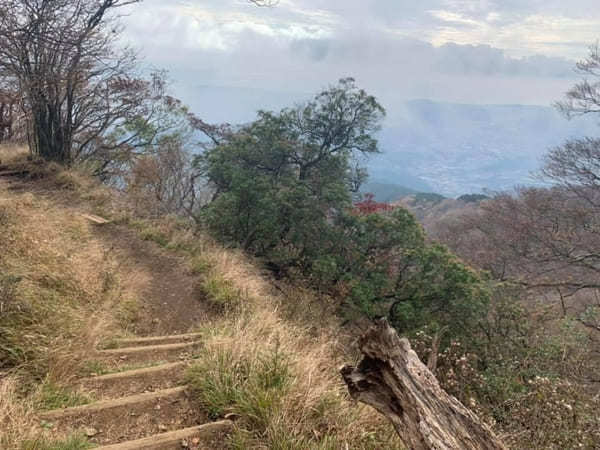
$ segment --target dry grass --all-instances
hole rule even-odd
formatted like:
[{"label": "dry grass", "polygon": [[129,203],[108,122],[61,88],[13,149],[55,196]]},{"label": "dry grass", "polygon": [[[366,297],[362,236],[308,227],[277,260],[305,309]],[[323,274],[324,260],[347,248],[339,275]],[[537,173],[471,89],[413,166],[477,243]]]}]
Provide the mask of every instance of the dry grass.
[{"label": "dry grass", "polygon": [[[115,333],[118,329],[114,312],[120,297],[118,278],[114,275],[115,266],[106,249],[92,235],[90,225],[80,216],[55,204],[40,194],[11,192],[0,180],[0,308],[0,382],[1,395],[0,416],[10,425],[0,426],[0,448],[18,448],[31,434],[31,404],[39,408],[55,406],[56,402],[80,402],[61,388],[80,373],[82,362],[99,341]],[[31,448],[44,448],[41,444]]]},{"label": "dry grass", "polygon": [[29,151],[26,146],[17,144],[0,144],[0,165],[4,165],[11,164],[18,162],[25,161],[29,155]]},{"label": "dry grass", "polygon": [[336,369],[343,359],[343,348],[333,335],[317,334],[311,327],[292,324],[282,319],[274,308],[259,307],[239,313],[235,318],[213,324],[206,332],[205,347],[199,363],[189,371],[189,380],[204,407],[217,418],[230,413],[240,417],[233,440],[234,448],[389,448],[402,448],[393,431],[384,420],[369,408],[355,403],[349,399]]},{"label": "dry grass", "polygon": [[[24,346],[23,351],[29,349],[32,353],[32,358],[22,355],[22,362],[26,364],[30,360],[38,366],[42,352],[47,355],[48,362],[53,359],[61,359],[60,353],[64,351],[70,354],[81,348],[84,353],[103,333],[102,327],[108,322],[98,317],[107,314],[107,308],[99,307],[114,294],[114,286],[106,286],[105,278],[111,271],[109,256],[99,243],[92,239],[88,224],[79,216],[68,214],[61,208],[57,208],[47,201],[30,193],[5,197],[0,193],[0,207],[8,217],[9,224],[3,228],[3,255],[0,261],[5,279],[13,280],[14,288],[11,298],[7,299],[5,319],[22,320],[22,327],[14,337]],[[91,323],[100,324],[88,328]]]},{"label": "dry grass", "polygon": [[19,388],[20,384],[18,378],[13,376],[0,379],[0,448],[7,449],[17,448],[19,443],[24,440],[31,439],[36,435],[33,410],[33,404],[29,401],[23,400],[19,394]]},{"label": "dry grass", "polygon": [[[189,261],[189,271],[202,276],[205,294],[229,306],[220,308],[211,324],[198,324],[206,333],[205,364],[192,371],[192,382],[202,384],[229,377],[234,378],[233,391],[241,395],[223,397],[219,385],[213,392],[223,400],[217,413],[233,412],[241,416],[231,443],[236,448],[337,448],[402,448],[390,426],[376,412],[349,399],[338,372],[338,365],[354,358],[346,351],[348,338],[342,335],[328,300],[307,289],[274,283],[255,262],[241,252],[223,248],[208,237],[194,233],[190,224],[171,216],[152,222],[136,219],[120,198],[78,172],[46,169],[38,184],[76,197],[95,213],[111,219],[130,223],[143,237],[184,256]],[[8,193],[0,183],[0,234],[4,251],[0,258],[1,273],[12,280],[6,291],[26,314],[13,316],[8,326],[0,324],[0,338],[20,349],[14,362],[26,379],[52,386],[53,398],[63,401],[60,386],[81,372],[85,354],[99,342],[122,331],[119,322],[123,293],[120,287],[119,266],[90,232],[89,225],[70,208],[67,201],[51,201],[40,195]],[[14,448],[30,436],[31,412],[25,405],[39,405],[42,388],[38,387],[25,396],[16,391],[6,398],[0,414],[11,410],[11,431],[0,430],[2,448]],[[244,369],[258,375],[244,379]],[[11,330],[8,337],[1,333]]]},{"label": "dry grass", "polygon": [[83,436],[57,436],[53,433],[40,428],[40,424],[35,415],[37,406],[33,396],[23,398],[22,391],[22,380],[14,375],[0,379],[0,449],[8,450],[82,450],[90,447],[87,441]]},{"label": "dry grass", "polygon": [[370,408],[356,403],[349,398],[338,371],[340,365],[356,357],[347,351],[349,338],[343,335],[328,299],[318,297],[315,292],[295,286],[276,285],[260,268],[258,264],[238,250],[225,249],[203,234],[194,234],[179,220],[165,218],[153,222],[136,221],[134,225],[141,235],[186,256],[191,271],[203,277],[202,286],[210,301],[222,306],[212,323],[202,325],[204,348],[199,364],[190,370],[188,381],[195,387],[199,399],[215,418],[231,413],[240,417],[232,442],[234,448],[328,449],[347,448],[403,448],[396,435],[385,419]]}]

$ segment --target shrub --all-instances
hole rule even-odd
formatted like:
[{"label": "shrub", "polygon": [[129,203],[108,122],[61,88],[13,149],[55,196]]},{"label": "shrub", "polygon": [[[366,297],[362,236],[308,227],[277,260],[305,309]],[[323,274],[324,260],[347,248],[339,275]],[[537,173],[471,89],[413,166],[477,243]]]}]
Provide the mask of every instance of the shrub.
[{"label": "shrub", "polygon": [[579,387],[571,383],[559,380],[553,380],[546,377],[536,377],[529,381],[528,392],[510,399],[507,403],[507,413],[505,428],[510,430],[510,442],[515,448],[560,450],[570,448],[600,448],[600,417],[597,413],[600,409],[600,402],[597,396],[593,396]]},{"label": "shrub", "polygon": [[236,289],[232,281],[226,279],[214,272],[205,276],[200,285],[201,290],[210,304],[217,308],[220,311],[227,311],[235,308],[241,303],[241,295],[240,291]]},{"label": "shrub", "polygon": [[188,372],[187,379],[201,404],[208,412],[211,418],[215,419],[231,413],[241,416],[245,422],[245,425],[259,435],[263,434],[275,420],[281,409],[281,399],[291,380],[291,375],[288,358],[276,347],[271,349],[264,350],[254,355],[235,355],[231,350],[223,349],[202,354],[199,361]]}]

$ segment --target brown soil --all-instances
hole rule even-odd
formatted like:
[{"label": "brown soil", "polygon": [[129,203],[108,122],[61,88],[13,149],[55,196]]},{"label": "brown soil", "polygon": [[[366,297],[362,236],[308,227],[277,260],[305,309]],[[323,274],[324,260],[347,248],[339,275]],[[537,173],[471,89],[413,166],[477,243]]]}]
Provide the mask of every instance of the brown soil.
[{"label": "brown soil", "polygon": [[183,384],[184,380],[184,373],[186,365],[182,363],[176,365],[170,364],[166,370],[157,371],[153,368],[139,369],[134,372],[129,372],[113,374],[108,377],[92,377],[80,381],[80,388],[94,399],[101,400],[151,392],[175,387]]},{"label": "brown soil", "polygon": [[137,439],[151,435],[184,428],[205,423],[207,419],[199,413],[200,408],[194,404],[186,393],[178,395],[136,404],[102,410],[97,412],[79,414],[75,416],[50,420],[53,426],[65,433],[82,432],[90,436],[90,441],[99,444],[112,444]]},{"label": "brown soil", "polygon": [[98,237],[104,241],[120,264],[121,282],[125,292],[134,292],[141,302],[142,312],[140,319],[131,325],[130,330],[137,335],[181,334],[189,331],[206,320],[206,312],[195,288],[198,278],[190,273],[184,262],[175,256],[168,254],[155,243],[142,240],[135,231],[123,225],[108,224],[96,227]]}]

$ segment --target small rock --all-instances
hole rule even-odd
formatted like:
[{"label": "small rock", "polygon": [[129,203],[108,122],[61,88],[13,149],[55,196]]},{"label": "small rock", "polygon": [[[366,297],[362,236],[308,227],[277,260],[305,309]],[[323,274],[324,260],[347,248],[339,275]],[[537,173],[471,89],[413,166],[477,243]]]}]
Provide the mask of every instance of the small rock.
[{"label": "small rock", "polygon": [[198,445],[200,443],[200,439],[198,438],[193,438],[192,440],[192,444],[194,445]]},{"label": "small rock", "polygon": [[155,406],[155,410],[160,410],[161,408],[160,404],[159,404]]},{"label": "small rock", "polygon": [[158,431],[164,432],[168,430],[168,427],[163,424],[159,424],[158,429],[160,430]]},{"label": "small rock", "polygon": [[99,431],[92,427],[86,427],[85,430],[85,435],[90,438],[96,436],[99,432]]},{"label": "small rock", "polygon": [[181,442],[181,447],[184,449],[188,449],[189,447],[189,442],[185,439],[184,438]]}]

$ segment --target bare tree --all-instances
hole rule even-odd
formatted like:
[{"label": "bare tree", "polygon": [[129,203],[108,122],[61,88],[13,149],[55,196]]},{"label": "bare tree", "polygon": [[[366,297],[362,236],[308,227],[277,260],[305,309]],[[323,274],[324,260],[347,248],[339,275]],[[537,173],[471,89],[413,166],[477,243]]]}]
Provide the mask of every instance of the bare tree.
[{"label": "bare tree", "polygon": [[[143,147],[141,135],[124,131],[126,123],[136,123],[136,129],[141,131],[140,122],[159,124],[165,102],[164,77],[154,75],[150,81],[142,80],[135,72],[137,65],[135,53],[117,44],[121,30],[117,10],[142,0],[0,0],[0,79],[11,79],[16,81],[27,111],[30,146],[33,154],[64,163],[99,157],[102,166],[107,165],[109,159],[123,159],[122,150]],[[248,0],[258,6],[273,6],[278,2],[273,0]],[[210,126],[204,124],[199,129],[205,128],[211,138],[215,136]],[[118,139],[115,130],[120,128],[121,132]]]},{"label": "bare tree", "polygon": [[[523,286],[538,293],[552,293],[552,297],[559,298],[563,315],[572,312],[567,300],[574,297],[586,297],[586,304],[598,305],[596,294],[600,287],[600,139],[584,138],[569,141],[549,151],[544,158],[541,177],[555,185],[551,188],[520,188],[513,194],[502,194],[459,216],[442,226],[437,226],[438,237],[471,262],[490,271],[499,280],[515,280]],[[589,56],[577,64],[577,70],[585,77],[567,92],[564,100],[557,103],[558,109],[569,118],[582,115],[600,113],[600,48],[596,45],[591,47]]]},{"label": "bare tree", "polygon": [[600,45],[597,43],[590,47],[588,57],[577,63],[576,68],[577,72],[583,76],[582,80],[574,85],[566,94],[564,99],[555,103],[556,108],[569,118],[594,113],[600,113],[600,82],[598,81],[600,77]]},{"label": "bare tree", "polygon": [[127,189],[141,214],[148,216],[158,216],[166,214],[175,214],[193,218],[199,194],[198,188],[200,173],[194,169],[191,163],[192,159],[187,149],[189,136],[181,134],[173,134],[159,138],[153,152],[137,158],[127,179]]},{"label": "bare tree", "polygon": [[[588,203],[588,206],[596,208],[600,206],[597,196],[600,191],[600,139],[591,138],[569,140],[563,145],[550,150],[544,159],[544,165],[540,174],[547,180],[565,187]],[[565,94],[565,98],[554,105],[569,119],[574,117],[600,113],[600,47],[597,43],[590,47],[588,56],[583,60],[577,63],[576,69],[582,76],[582,80],[576,84]]]},{"label": "bare tree", "polygon": [[15,79],[26,102],[29,116],[30,145],[33,153],[47,159],[70,164],[75,155],[113,126],[115,119],[134,114],[136,106],[136,82],[132,74],[136,57],[131,51],[118,49],[116,45],[120,28],[113,10],[140,0],[0,0],[0,72]]}]

